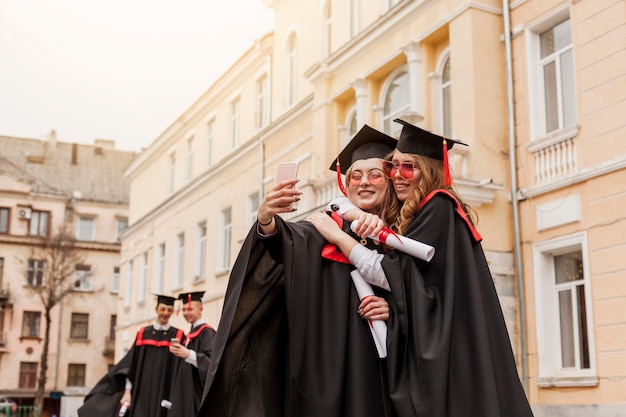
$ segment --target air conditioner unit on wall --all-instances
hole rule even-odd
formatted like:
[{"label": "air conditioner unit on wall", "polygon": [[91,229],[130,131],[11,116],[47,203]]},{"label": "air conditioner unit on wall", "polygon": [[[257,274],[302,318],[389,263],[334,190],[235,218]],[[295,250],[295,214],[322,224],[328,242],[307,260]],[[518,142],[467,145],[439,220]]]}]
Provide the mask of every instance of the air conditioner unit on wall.
[{"label": "air conditioner unit on wall", "polygon": [[32,214],[32,209],[27,207],[18,207],[18,218],[21,219],[30,219]]}]

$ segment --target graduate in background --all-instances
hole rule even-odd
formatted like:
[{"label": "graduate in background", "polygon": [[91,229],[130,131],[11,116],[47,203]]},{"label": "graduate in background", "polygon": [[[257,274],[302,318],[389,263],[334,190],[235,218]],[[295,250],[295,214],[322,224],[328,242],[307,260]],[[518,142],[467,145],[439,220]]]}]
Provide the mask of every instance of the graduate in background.
[{"label": "graduate in background", "polygon": [[105,417],[118,416],[118,411],[122,408],[126,408],[125,417],[166,417],[167,409],[161,406],[162,400],[168,400],[174,360],[174,356],[169,353],[170,339],[184,340],[184,332],[169,325],[169,320],[174,310],[175,297],[157,295],[156,320],[152,325],[140,328],[132,347],[124,357],[115,365],[108,372],[85,397],[84,404],[78,410],[79,417]]},{"label": "graduate in background", "polygon": [[204,291],[179,294],[179,299],[183,304],[183,315],[186,321],[191,324],[191,329],[187,334],[185,340],[178,343],[172,343],[169,348],[170,352],[178,358],[174,367],[170,397],[171,406],[168,417],[192,417],[196,414],[201,398],[208,369],[209,359],[215,334],[215,330],[205,322],[202,316],[202,299]]}]

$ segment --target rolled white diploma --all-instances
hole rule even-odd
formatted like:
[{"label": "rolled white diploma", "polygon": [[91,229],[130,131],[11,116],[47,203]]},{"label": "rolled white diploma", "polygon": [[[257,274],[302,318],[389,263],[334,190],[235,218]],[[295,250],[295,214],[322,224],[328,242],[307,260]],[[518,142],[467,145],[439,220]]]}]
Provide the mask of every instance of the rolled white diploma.
[{"label": "rolled white diploma", "polygon": [[[384,320],[368,320],[369,327],[380,359],[387,357],[386,342],[387,327]],[[350,273],[359,298],[361,300],[368,296],[375,295],[370,284],[366,282],[359,272],[355,269]]]},{"label": "rolled white diploma", "polygon": [[[402,252],[413,256],[419,259],[429,262],[435,254],[435,248],[424,243],[393,233],[389,228],[384,228],[379,234],[378,236],[370,236],[370,238],[379,241],[392,247]],[[353,231],[355,230],[358,224],[358,220],[354,220],[350,226]]]}]

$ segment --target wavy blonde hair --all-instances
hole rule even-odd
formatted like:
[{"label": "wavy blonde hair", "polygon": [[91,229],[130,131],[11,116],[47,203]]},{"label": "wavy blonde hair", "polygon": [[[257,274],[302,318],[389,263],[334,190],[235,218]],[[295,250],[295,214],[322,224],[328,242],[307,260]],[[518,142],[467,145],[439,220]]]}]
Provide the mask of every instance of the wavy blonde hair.
[{"label": "wavy blonde hair", "polygon": [[450,186],[445,186],[445,177],[443,167],[443,161],[417,154],[410,154],[414,164],[421,170],[421,178],[417,188],[407,198],[402,205],[396,218],[392,223],[392,229],[399,234],[404,234],[418,212],[423,199],[433,191],[439,189],[443,189],[449,192],[457,198],[471,219],[476,216],[474,210],[463,202],[454,188]]}]

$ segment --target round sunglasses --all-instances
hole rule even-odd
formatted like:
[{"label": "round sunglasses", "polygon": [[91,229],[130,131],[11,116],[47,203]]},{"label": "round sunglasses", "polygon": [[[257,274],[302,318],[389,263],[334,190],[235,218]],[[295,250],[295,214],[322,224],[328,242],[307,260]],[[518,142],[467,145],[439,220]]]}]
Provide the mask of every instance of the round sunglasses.
[{"label": "round sunglasses", "polygon": [[[379,169],[375,168],[367,172],[365,176],[369,182],[373,185],[377,185],[381,183],[385,180],[385,176],[383,171]],[[355,170],[350,173],[348,177],[350,185],[354,186],[360,184],[363,179],[364,175],[361,171]]]},{"label": "round sunglasses", "polygon": [[405,163],[395,164],[390,161],[383,161],[383,171],[385,175],[389,178],[393,179],[398,172],[403,179],[408,180],[412,179],[414,175],[414,171],[419,168],[412,163]]}]

